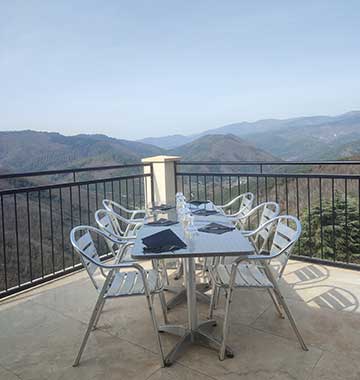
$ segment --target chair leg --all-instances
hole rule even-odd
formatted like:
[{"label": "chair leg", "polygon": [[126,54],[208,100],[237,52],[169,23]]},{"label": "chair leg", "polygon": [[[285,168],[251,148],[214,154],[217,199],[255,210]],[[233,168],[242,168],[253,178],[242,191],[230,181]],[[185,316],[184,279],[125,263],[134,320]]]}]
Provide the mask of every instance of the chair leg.
[{"label": "chair leg", "polygon": [[162,367],[165,367],[165,359],[163,351],[160,337],[159,330],[155,314],[151,300],[149,295],[147,294],[146,293],[146,298],[148,305],[154,329],[154,331],[156,336],[159,352],[160,358],[160,362]]},{"label": "chair leg", "polygon": [[105,301],[106,299],[104,298],[102,303],[100,304],[98,312],[95,320],[93,325],[93,329],[94,331],[97,327],[97,325],[99,321],[104,305],[105,305]]},{"label": "chair leg", "polygon": [[163,274],[163,278],[166,285],[169,286],[170,283],[167,270],[166,263],[164,260],[163,265],[163,269],[162,267]]},{"label": "chair leg", "polygon": [[217,288],[218,287],[214,284],[213,283],[211,296],[209,309],[208,314],[208,319],[213,319],[213,313],[215,306],[216,296]]},{"label": "chair leg", "polygon": [[280,317],[280,318],[284,319],[285,317],[282,311],[278,301],[276,297],[276,293],[275,292],[275,296],[270,288],[267,289],[267,290],[271,298],[278,313]]},{"label": "chair leg", "polygon": [[278,287],[276,286],[274,290],[276,293],[279,301],[287,316],[294,331],[302,348],[304,351],[308,351],[308,349],[297,327],[294,319],[288,307],[284,297],[282,295]]},{"label": "chair leg", "polygon": [[79,351],[73,364],[73,368],[74,367],[78,366],[83,352],[87,343],[90,334],[98,315],[98,313],[104,301],[103,295],[101,294],[100,294],[93,311],[86,331],[82,342]]},{"label": "chair leg", "polygon": [[223,329],[223,336],[219,354],[219,358],[220,360],[224,360],[225,359],[226,349],[226,344],[228,336],[229,328],[228,323],[229,325],[230,313],[230,309],[232,294],[232,288],[229,288],[227,294],[226,300],[225,313]]},{"label": "chair leg", "polygon": [[221,287],[217,288],[215,295],[214,305],[214,309],[216,309],[220,301],[221,288],[219,288]]},{"label": "chair leg", "polygon": [[184,271],[183,265],[183,261],[181,259],[179,260],[178,261],[178,266],[176,271],[174,277],[175,280],[179,280],[183,275]]},{"label": "chair leg", "polygon": [[165,324],[168,324],[167,310],[167,306],[165,296],[163,291],[160,291],[159,293],[159,297],[162,310],[164,321]]}]

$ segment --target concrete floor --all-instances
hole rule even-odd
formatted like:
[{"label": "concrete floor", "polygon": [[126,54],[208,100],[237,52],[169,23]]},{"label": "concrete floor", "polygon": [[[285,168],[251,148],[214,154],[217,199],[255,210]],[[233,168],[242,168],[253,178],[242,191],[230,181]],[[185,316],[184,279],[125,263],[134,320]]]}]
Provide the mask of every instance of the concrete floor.
[{"label": "concrete floor", "polygon": [[[152,329],[144,297],[109,301],[99,323],[99,329],[92,333],[79,367],[75,369],[71,366],[84,332],[97,294],[83,271],[22,294],[0,303],[0,380],[83,379],[132,379],[164,380],[169,379],[224,379],[228,380],[245,379],[304,379],[308,380],[331,379],[360,379],[360,272],[292,261],[288,265],[282,284],[282,288],[310,350],[306,352],[302,351],[287,321],[279,319],[268,295],[260,290],[238,290],[234,298],[230,344],[236,353],[234,358],[220,362],[216,352],[198,346],[190,347],[173,366],[165,369],[160,368]],[[186,321],[186,309],[184,304],[168,314],[171,322]],[[176,341],[174,337],[162,335],[165,348],[169,350]],[[220,304],[215,314],[220,326],[223,310]],[[206,315],[207,305],[200,305],[200,314]]]}]

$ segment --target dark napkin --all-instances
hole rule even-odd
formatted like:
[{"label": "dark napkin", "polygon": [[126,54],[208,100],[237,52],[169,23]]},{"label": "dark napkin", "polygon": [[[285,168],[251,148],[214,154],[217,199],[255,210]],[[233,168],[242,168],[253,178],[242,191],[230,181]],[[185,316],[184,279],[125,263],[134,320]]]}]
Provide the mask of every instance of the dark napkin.
[{"label": "dark napkin", "polygon": [[178,222],[163,218],[160,218],[159,220],[147,223],[144,225],[155,226],[168,226],[180,223]]},{"label": "dark napkin", "polygon": [[218,214],[218,211],[214,210],[198,209],[200,210],[196,210],[192,212],[192,214],[200,216],[208,216]]},{"label": "dark napkin", "polygon": [[170,229],[166,229],[142,239],[143,244],[146,246],[143,250],[144,253],[158,253],[178,250],[179,249],[185,248],[188,246]]},{"label": "dark napkin", "polygon": [[199,206],[203,204],[207,204],[210,202],[207,200],[196,200],[188,202],[192,205],[197,206]]},{"label": "dark napkin", "polygon": [[155,206],[150,209],[157,211],[156,210],[164,211],[169,210],[174,208],[174,206],[164,204],[160,204],[162,205]]},{"label": "dark napkin", "polygon": [[203,227],[198,229],[198,231],[202,232],[218,234],[222,234],[227,232],[232,231],[236,228],[234,227],[232,227],[223,225],[216,223],[210,223]]}]

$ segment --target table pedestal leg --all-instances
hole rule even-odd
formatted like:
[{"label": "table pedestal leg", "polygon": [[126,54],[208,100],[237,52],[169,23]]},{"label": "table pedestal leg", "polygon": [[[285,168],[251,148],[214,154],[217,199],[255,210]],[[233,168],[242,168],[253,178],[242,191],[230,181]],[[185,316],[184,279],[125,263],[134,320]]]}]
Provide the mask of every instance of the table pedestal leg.
[{"label": "table pedestal leg", "polygon": [[[194,258],[188,258],[184,260],[186,288],[186,293],[188,310],[188,327],[173,325],[167,325],[159,327],[159,331],[181,336],[181,338],[166,357],[166,365],[170,366],[183,350],[190,344],[198,344],[219,351],[221,345],[221,341],[214,337],[204,330],[216,325],[216,320],[211,320],[199,323],[197,316],[197,298],[196,289],[195,266]],[[226,351],[226,357],[233,357],[233,351],[227,346]]]}]

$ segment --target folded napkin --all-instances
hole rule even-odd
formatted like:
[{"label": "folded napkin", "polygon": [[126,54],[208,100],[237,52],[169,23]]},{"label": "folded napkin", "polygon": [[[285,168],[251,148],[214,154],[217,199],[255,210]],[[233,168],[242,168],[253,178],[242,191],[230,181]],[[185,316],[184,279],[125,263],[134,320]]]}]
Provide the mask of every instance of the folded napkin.
[{"label": "folded napkin", "polygon": [[214,210],[200,209],[198,210],[196,210],[191,213],[198,216],[208,216],[216,214],[218,214],[218,211]]},{"label": "folded napkin", "polygon": [[157,210],[164,211],[169,210],[174,208],[174,206],[163,204],[159,205],[158,205],[151,208],[153,210]]},{"label": "folded napkin", "polygon": [[210,202],[207,200],[196,200],[188,202],[192,205],[197,206],[199,206],[203,204],[207,204]]},{"label": "folded napkin", "polygon": [[143,250],[144,253],[157,253],[173,251],[188,247],[171,229],[166,229],[142,239],[142,241],[145,246]]},{"label": "folded napkin", "polygon": [[168,226],[176,224],[180,223],[179,222],[170,220],[169,219],[161,218],[160,219],[152,222],[147,223],[144,225],[155,226]]},{"label": "folded napkin", "polygon": [[210,223],[203,227],[198,229],[198,231],[202,232],[218,234],[222,234],[227,232],[232,231],[236,228],[234,227],[232,227],[223,225],[216,223]]}]

